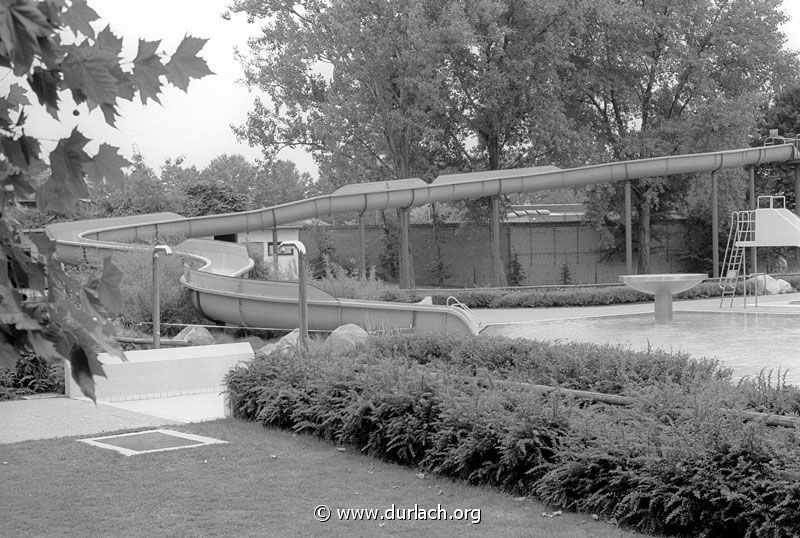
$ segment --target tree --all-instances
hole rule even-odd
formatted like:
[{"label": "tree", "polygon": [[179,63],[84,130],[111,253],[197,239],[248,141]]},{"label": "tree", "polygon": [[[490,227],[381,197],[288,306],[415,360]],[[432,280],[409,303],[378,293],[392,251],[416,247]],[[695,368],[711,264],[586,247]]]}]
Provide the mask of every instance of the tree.
[{"label": "tree", "polygon": [[276,160],[266,169],[261,169],[256,176],[255,182],[251,187],[251,207],[255,208],[264,207],[291,202],[305,198],[311,194],[314,186],[308,173],[300,173],[292,161]]},{"label": "tree", "polygon": [[199,179],[204,182],[221,182],[237,192],[249,198],[250,197],[257,171],[256,166],[251,163],[243,156],[239,154],[229,155],[225,153],[216,157],[204,168],[200,174]]},{"label": "tree", "polygon": [[191,186],[197,184],[200,179],[200,173],[194,165],[185,168],[184,163],[185,159],[182,155],[173,159],[168,157],[160,168],[160,181],[166,190],[168,196],[176,201],[178,206],[182,206],[184,202],[185,191]]},{"label": "tree", "polygon": [[122,180],[105,181],[96,191],[94,200],[101,204],[107,214],[116,216],[133,215],[158,212],[178,212],[181,208],[181,195],[168,188],[156,172],[145,163],[143,156],[139,153],[135,153],[129,171],[125,172]]},{"label": "tree", "polygon": [[[577,121],[592,128],[611,158],[623,160],[690,151],[721,149],[725,147],[712,142],[722,140],[710,129],[714,124],[702,125],[691,119],[694,115],[711,117],[718,126],[737,126],[733,138],[745,143],[754,123],[745,126],[741,116],[751,119],[766,97],[792,79],[797,62],[794,56],[783,48],[785,37],[778,28],[787,19],[780,9],[780,0],[730,1],[726,0],[644,0],[633,2],[619,0],[598,0],[587,5],[573,58],[573,74],[568,84],[575,89],[568,114]],[[682,199],[688,182],[648,177],[631,182],[638,217],[636,225],[639,248],[639,272],[647,272],[649,263],[650,216],[652,210]],[[621,185],[613,186],[616,200],[620,198]],[[592,198],[605,187],[588,189]],[[594,212],[602,219],[612,208]]]},{"label": "tree", "polygon": [[268,162],[285,147],[304,147],[310,151],[320,167],[321,184],[328,190],[353,182],[386,180],[425,175],[430,165],[424,142],[431,136],[431,119],[444,88],[438,52],[428,11],[437,9],[442,0],[405,0],[333,2],[322,0],[283,2],[259,0],[235,0],[232,9],[263,21],[261,36],[251,40],[249,53],[243,56],[247,84],[266,93],[271,103],[257,99],[246,123],[235,130],[239,136],[262,149]]},{"label": "tree", "polygon": [[189,187],[186,191],[186,197],[183,212],[185,216],[196,216],[240,212],[247,209],[247,201],[245,195],[236,191],[234,187],[219,181],[205,181]]},{"label": "tree", "polygon": [[[0,99],[0,248],[0,366],[13,365],[23,352],[33,351],[43,357],[70,360],[74,377],[85,394],[94,399],[93,375],[103,373],[95,354],[99,348],[122,357],[108,313],[120,308],[120,272],[107,258],[101,277],[83,286],[62,269],[53,244],[46,239],[34,239],[39,255],[35,257],[22,249],[17,225],[5,210],[16,196],[32,193],[31,168],[41,166],[41,141],[25,134],[26,107],[41,106],[57,120],[61,108],[87,114],[99,109],[107,123],[113,125],[117,116],[118,99],[158,100],[158,94],[166,81],[186,91],[190,80],[210,74],[207,64],[196,55],[206,41],[186,36],[168,60],[158,51],[159,43],[140,40],[137,54],[131,63],[121,61],[122,41],[107,27],[98,32],[92,24],[99,18],[84,0],[6,0],[0,3],[0,66],[9,72],[3,77],[12,81],[8,93]],[[48,158],[52,173],[40,192],[40,201],[50,208],[68,208],[75,198],[87,196],[86,176],[95,184],[123,177],[121,168],[129,164],[113,147],[101,142],[98,152],[91,157],[84,149],[89,141],[76,127],[68,137],[57,141]],[[44,311],[24,303],[20,288],[34,288],[47,296]],[[34,93],[37,104],[32,104],[26,94],[26,87]]]},{"label": "tree", "polygon": [[800,135],[800,86],[793,86],[784,89],[776,95],[774,100],[766,110],[764,118],[765,127],[768,129],[777,129],[780,136],[791,137]]}]

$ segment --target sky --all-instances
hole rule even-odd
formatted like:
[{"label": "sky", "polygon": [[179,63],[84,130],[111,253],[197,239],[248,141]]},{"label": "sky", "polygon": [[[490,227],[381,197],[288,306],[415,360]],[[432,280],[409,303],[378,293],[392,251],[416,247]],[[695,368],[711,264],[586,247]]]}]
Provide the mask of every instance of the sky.
[{"label": "sky", "polygon": [[[230,125],[243,124],[254,98],[241,81],[243,74],[241,66],[234,56],[234,49],[246,50],[247,38],[257,33],[257,24],[248,24],[244,16],[234,14],[228,22],[221,18],[231,0],[87,0],[104,22],[110,24],[113,31],[124,38],[123,60],[130,62],[135,57],[138,39],[162,39],[162,50],[173,51],[185,34],[210,39],[200,53],[215,74],[190,83],[188,94],[168,85],[160,98],[162,107],[154,102],[142,107],[138,98],[132,103],[122,100],[116,129],[106,125],[99,110],[76,117],[68,111],[62,114],[60,124],[44,113],[31,115],[28,122],[27,134],[49,140],[54,147],[54,141],[65,136],[77,125],[88,138],[118,146],[122,154],[129,158],[137,150],[151,167],[158,169],[167,158],[184,157],[186,164],[203,168],[215,157],[224,153],[238,153],[255,162],[261,152],[236,139]],[[800,0],[784,0],[783,10],[792,18],[784,27],[790,49],[800,50]],[[283,150],[278,158],[294,161],[300,170],[316,175],[316,167],[310,157],[300,150]],[[86,147],[91,154],[97,148],[95,143]],[[45,142],[44,151],[52,149]]]}]

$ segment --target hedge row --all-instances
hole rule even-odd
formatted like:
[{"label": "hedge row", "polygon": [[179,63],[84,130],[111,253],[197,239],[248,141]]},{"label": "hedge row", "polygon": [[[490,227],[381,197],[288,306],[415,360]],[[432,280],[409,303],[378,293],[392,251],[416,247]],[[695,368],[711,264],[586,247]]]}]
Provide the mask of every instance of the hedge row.
[{"label": "hedge row", "polygon": [[[625,286],[610,286],[606,287],[583,287],[553,288],[530,290],[496,289],[458,290],[435,292],[430,294],[435,304],[446,304],[448,297],[453,296],[470,308],[513,308],[595,306],[644,302],[652,301],[652,296],[637,291]],[[722,290],[716,282],[705,282],[689,290],[676,295],[675,299],[691,299],[719,297]],[[379,295],[378,300],[401,302],[416,302],[423,298],[421,294],[394,289],[386,289]],[[796,289],[800,289],[800,276],[790,275],[781,276]]]},{"label": "hedge row", "polygon": [[[800,445],[795,432],[743,421],[723,408],[737,405],[734,388],[723,375],[668,377],[638,392],[635,407],[616,407],[575,402],[556,394],[537,396],[516,386],[489,382],[475,383],[417,359],[399,360],[404,344],[395,341],[373,344],[351,357],[274,354],[233,370],[227,379],[236,416],[354,446],[367,454],[473,483],[495,485],[515,494],[532,496],[557,506],[593,512],[642,532],[715,536],[795,536],[800,525]],[[672,372],[686,367],[685,357],[676,357]],[[375,354],[374,349],[397,349],[391,354]]]}]

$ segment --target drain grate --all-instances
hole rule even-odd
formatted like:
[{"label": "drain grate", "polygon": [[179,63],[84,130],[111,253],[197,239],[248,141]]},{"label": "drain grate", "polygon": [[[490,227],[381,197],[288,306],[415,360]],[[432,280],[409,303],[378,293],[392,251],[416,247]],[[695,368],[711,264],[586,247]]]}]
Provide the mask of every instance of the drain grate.
[{"label": "drain grate", "polygon": [[192,448],[214,444],[228,443],[227,441],[165,429],[158,429],[84,439],[79,441],[96,447],[113,450],[127,456]]}]

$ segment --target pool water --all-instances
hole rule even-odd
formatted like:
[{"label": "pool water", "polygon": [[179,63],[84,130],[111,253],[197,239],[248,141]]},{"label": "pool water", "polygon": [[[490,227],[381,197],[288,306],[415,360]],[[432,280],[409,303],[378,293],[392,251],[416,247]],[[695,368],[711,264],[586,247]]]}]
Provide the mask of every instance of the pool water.
[{"label": "pool water", "polygon": [[717,357],[734,370],[734,378],[757,375],[762,369],[774,370],[773,377],[777,370],[787,371],[786,382],[800,386],[800,315],[732,312],[727,313],[675,312],[672,324],[655,324],[653,313],[538,321],[493,325],[488,327],[482,334],[529,338],[540,340],[622,344],[637,349],[653,348],[685,352],[697,357]]}]

